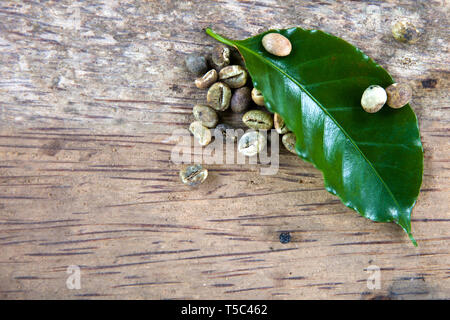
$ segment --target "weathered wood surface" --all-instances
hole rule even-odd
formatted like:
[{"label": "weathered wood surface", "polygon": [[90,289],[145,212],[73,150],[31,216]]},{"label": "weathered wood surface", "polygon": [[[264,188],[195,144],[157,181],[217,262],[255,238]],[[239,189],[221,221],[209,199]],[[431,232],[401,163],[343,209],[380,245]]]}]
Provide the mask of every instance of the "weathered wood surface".
[{"label": "weathered wood surface", "polygon": [[[302,299],[306,298],[355,299],[386,298],[450,298],[449,133],[449,108],[448,1],[133,1],[1,1],[0,9],[0,297],[8,299],[37,298],[180,299],[215,298]],[[201,31],[207,25],[232,38],[245,38],[267,28],[298,26],[328,31],[356,45],[388,69],[396,79],[410,82],[415,91],[412,106],[418,115],[425,152],[425,166],[422,190],[413,213],[413,231],[420,247],[414,248],[400,228],[392,224],[377,224],[360,217],[323,189],[322,177],[315,168],[281,149],[279,173],[271,176],[260,176],[257,165],[211,165],[208,181],[195,190],[181,184],[178,177],[179,166],[170,162],[170,152],[174,144],[168,140],[173,130],[187,127],[192,118],[191,109],[194,103],[204,101],[206,92],[196,89],[182,62],[185,53],[208,51],[215,42]],[[390,26],[396,19],[408,17],[424,31],[421,41],[414,45],[397,44],[390,35]],[[81,290],[69,290],[66,286],[68,265],[81,267]],[[366,284],[370,264],[381,267],[381,290],[369,290]],[[284,230],[292,232],[292,243],[282,245],[277,235]],[[227,114],[224,121],[242,127],[237,115]]]}]

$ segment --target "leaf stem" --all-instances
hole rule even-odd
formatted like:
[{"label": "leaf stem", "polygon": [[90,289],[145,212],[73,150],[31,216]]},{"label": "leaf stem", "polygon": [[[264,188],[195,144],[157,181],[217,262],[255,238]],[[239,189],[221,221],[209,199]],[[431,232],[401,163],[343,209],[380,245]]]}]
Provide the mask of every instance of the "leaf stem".
[{"label": "leaf stem", "polygon": [[235,45],[232,41],[219,35],[212,30],[209,27],[205,29],[206,34],[207,34],[217,40],[223,43],[234,47]]}]

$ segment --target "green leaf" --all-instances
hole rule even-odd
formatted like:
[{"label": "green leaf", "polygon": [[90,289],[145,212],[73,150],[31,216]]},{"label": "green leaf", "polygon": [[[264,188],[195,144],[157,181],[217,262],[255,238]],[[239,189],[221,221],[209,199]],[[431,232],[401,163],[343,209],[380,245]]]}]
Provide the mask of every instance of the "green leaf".
[{"label": "green leaf", "polygon": [[[207,29],[206,33],[225,44],[236,47],[243,57],[255,87],[263,93],[268,111],[280,113],[288,128],[297,136],[296,149],[299,156],[312,164],[323,172],[325,188],[340,198],[344,204],[368,219],[379,222],[394,222],[401,226],[409,236],[413,244],[417,245],[411,233],[411,212],[420,190],[423,168],[423,152],[416,115],[409,105],[397,110],[384,106],[381,111],[374,114],[367,113],[361,108],[360,101],[363,92],[370,85],[388,86],[394,82],[389,74],[360,50],[341,39],[318,30],[305,30],[298,27],[284,30],[272,30],[245,40],[229,40]],[[267,32],[277,32],[288,38],[292,45],[292,52],[287,57],[277,57],[267,52],[262,46],[261,39]]]}]

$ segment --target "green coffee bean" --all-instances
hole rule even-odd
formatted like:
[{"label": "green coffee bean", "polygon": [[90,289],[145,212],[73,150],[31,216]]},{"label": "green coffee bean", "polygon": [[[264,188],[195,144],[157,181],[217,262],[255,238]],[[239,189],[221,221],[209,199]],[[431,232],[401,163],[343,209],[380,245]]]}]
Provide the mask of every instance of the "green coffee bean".
[{"label": "green coffee bean", "polygon": [[229,107],[230,103],[231,95],[231,91],[229,87],[225,84],[221,82],[215,82],[209,89],[207,93],[207,101],[210,106],[214,109],[218,111],[224,111]]},{"label": "green coffee bean", "polygon": [[272,128],[273,124],[272,116],[268,113],[260,110],[250,110],[243,115],[242,119],[245,125],[251,128],[255,129],[268,130]]},{"label": "green coffee bean", "polygon": [[290,41],[284,36],[278,33],[267,33],[262,39],[262,44],[265,49],[270,53],[277,56],[282,56],[282,57],[286,56],[290,54],[292,49],[292,45]]},{"label": "green coffee bean", "polygon": [[419,40],[421,35],[419,30],[409,21],[403,20],[397,22],[393,25],[391,30],[392,32],[393,37],[398,41],[411,44],[415,43]]},{"label": "green coffee bean", "polygon": [[265,106],[265,103],[264,98],[260,91],[255,88],[253,88],[251,94],[252,100],[259,106]]},{"label": "green coffee bean", "polygon": [[181,169],[179,173],[182,182],[187,185],[192,186],[196,186],[204,182],[208,175],[208,173],[207,169],[203,168],[201,165],[197,164],[197,165],[188,166]]},{"label": "green coffee bean", "polygon": [[193,112],[194,118],[202,123],[202,125],[208,128],[213,128],[217,125],[218,121],[218,116],[215,110],[208,106],[204,105],[195,105],[193,109]]},{"label": "green coffee bean", "polygon": [[295,148],[296,141],[296,137],[294,133],[290,132],[291,133],[284,134],[282,138],[282,142],[286,149],[292,153],[297,154]]},{"label": "green coffee bean", "polygon": [[378,85],[371,85],[364,91],[361,100],[361,105],[364,110],[369,113],[374,113],[379,111],[383,107],[387,100],[387,95],[385,89]]},{"label": "green coffee bean", "polygon": [[199,121],[196,121],[192,122],[189,128],[189,130],[198,141],[200,145],[204,146],[210,143],[212,138],[210,130],[206,127],[202,125],[203,124]]},{"label": "green coffee bean", "polygon": [[263,150],[267,143],[266,137],[257,131],[251,131],[244,134],[241,138],[238,143],[238,151],[246,156],[253,156],[257,154]]},{"label": "green coffee bean", "polygon": [[213,49],[211,55],[211,62],[212,66],[218,70],[219,70],[228,65],[229,65],[230,61],[230,49],[226,46],[222,44],[217,44]]},{"label": "green coffee bean", "polygon": [[230,88],[239,88],[245,85],[247,81],[247,77],[248,75],[246,70],[242,67],[238,65],[233,65],[225,67],[219,71],[219,79],[223,82],[227,84]]},{"label": "green coffee bean", "polygon": [[412,90],[410,86],[408,84],[404,83],[394,83],[386,88],[385,90],[387,95],[387,105],[392,108],[397,109],[402,107],[406,105],[410,100],[412,96]]},{"label": "green coffee bean", "polygon": [[279,114],[275,113],[274,116],[274,126],[276,130],[279,134],[284,134],[288,132],[289,132],[289,130],[286,126],[284,121]]},{"label": "green coffee bean", "polygon": [[205,89],[209,87],[214,83],[217,81],[218,75],[216,70],[212,69],[206,73],[201,77],[196,79],[195,82],[196,87],[201,89]]}]

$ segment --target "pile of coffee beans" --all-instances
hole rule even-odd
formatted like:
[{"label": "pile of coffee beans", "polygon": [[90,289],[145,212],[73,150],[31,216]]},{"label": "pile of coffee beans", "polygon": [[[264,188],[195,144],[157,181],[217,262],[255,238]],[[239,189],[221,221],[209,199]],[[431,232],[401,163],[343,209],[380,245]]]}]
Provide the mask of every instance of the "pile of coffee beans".
[{"label": "pile of coffee beans", "polygon": [[190,126],[190,131],[202,146],[210,143],[212,135],[209,129],[217,128],[224,133],[226,129],[233,129],[229,126],[220,122],[219,113],[230,110],[235,113],[243,113],[242,121],[248,127],[257,130],[271,130],[274,125],[278,133],[283,134],[290,132],[284,124],[283,120],[277,113],[273,117],[270,113],[258,109],[247,111],[253,104],[257,106],[264,106],[264,97],[257,89],[252,87],[252,83],[247,70],[243,66],[241,58],[237,52],[225,45],[217,44],[209,54],[190,54],[185,59],[186,67],[196,78],[194,82],[196,87],[200,89],[207,89],[206,100],[205,104],[198,104],[194,106],[193,113],[195,120]]},{"label": "pile of coffee beans", "polygon": [[[230,110],[235,113],[243,114],[242,121],[247,127],[257,130],[271,130],[274,125],[278,133],[283,134],[289,133],[282,118],[277,114],[273,115],[257,108],[265,105],[263,95],[253,86],[248,72],[245,67],[241,56],[236,50],[222,44],[217,44],[209,54],[191,54],[185,57],[186,68],[195,78],[194,83],[197,88],[207,90],[206,101],[202,104],[198,104],[193,107],[193,114],[195,121],[190,124],[189,130],[200,145],[205,146],[211,142],[213,137],[211,130],[218,130],[226,138],[226,129],[234,129],[226,123],[220,123],[220,114]],[[256,131],[243,134],[238,143],[238,151],[246,156],[254,156],[263,150],[267,143],[265,136]],[[295,153],[295,135],[291,133],[288,139],[281,139],[288,151]],[[237,137],[228,137],[234,140]]]},{"label": "pile of coffee beans", "polygon": [[252,87],[248,72],[242,65],[241,61],[232,58],[233,52],[228,46],[220,44],[215,46],[209,54],[190,54],[185,59],[186,68],[195,76],[197,77],[194,82],[196,87],[200,89],[207,89],[205,104],[198,104],[194,106],[193,113],[195,120],[190,126],[190,131],[201,145],[206,145],[211,142],[211,136],[210,129],[217,129],[224,134],[227,129],[232,129],[230,126],[220,122],[219,114],[231,110],[236,113],[244,113],[252,105]]}]

